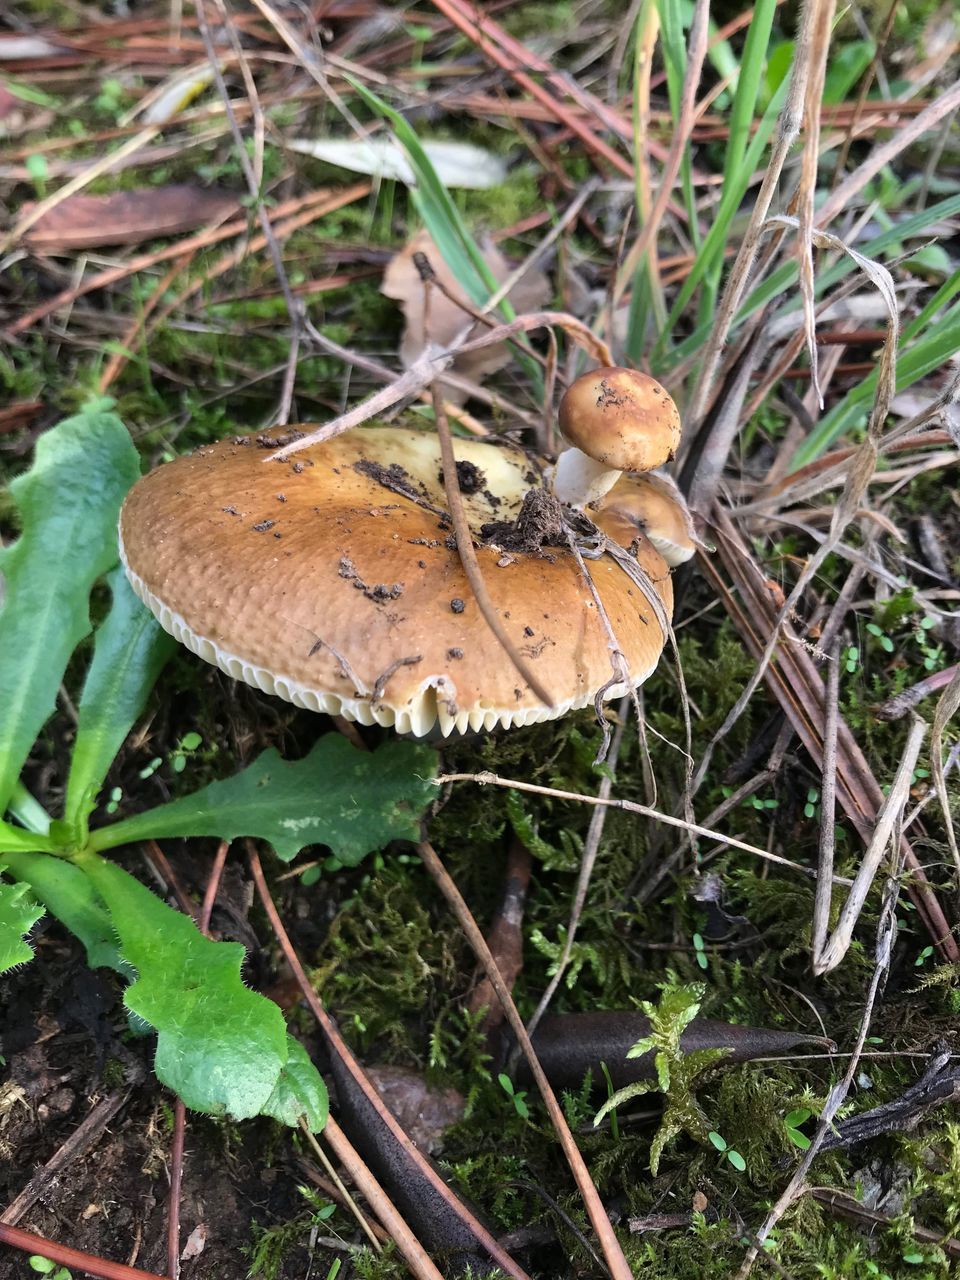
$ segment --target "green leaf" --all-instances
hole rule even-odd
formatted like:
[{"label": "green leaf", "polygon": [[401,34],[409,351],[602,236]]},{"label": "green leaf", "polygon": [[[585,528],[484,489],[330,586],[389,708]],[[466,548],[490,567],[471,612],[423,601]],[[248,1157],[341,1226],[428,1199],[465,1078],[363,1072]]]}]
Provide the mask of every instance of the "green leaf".
[{"label": "green leaf", "polygon": [[96,796],[119,749],[141,711],[160,671],[177,646],[133,593],[122,569],[116,568],[108,579],[113,598],[111,611],[96,633],[93,658],[86,679],[78,710],[78,727],[72,754],[65,804],[65,821],[78,829],[79,843],[84,840],[86,821],[96,802]]},{"label": "green leaf", "polygon": [[596,1114],[593,1121],[595,1128],[607,1113],[636,1097],[655,1091],[657,1087],[653,1081],[638,1081],[623,1087],[608,1097]]},{"label": "green leaf", "polygon": [[[0,881],[0,974],[32,959],[34,952],[32,946],[23,939],[44,912],[43,908],[31,897],[28,884]],[[6,870],[6,866],[0,864],[0,873]]]},{"label": "green leaf", "polygon": [[89,596],[93,582],[117,560],[116,524],[121,500],[140,472],[136,451],[120,419],[100,406],[93,406],[39,437],[32,469],[12,482],[9,489],[20,518],[22,534],[12,546],[0,551],[0,569],[6,581],[6,599],[0,614],[0,781],[0,815],[4,811],[25,760],[43,726],[54,710],[56,693],[73,650],[90,631]]},{"label": "green leaf", "polygon": [[709,1141],[718,1151],[723,1152],[727,1150],[727,1142],[717,1131],[710,1131],[707,1135]]},{"label": "green leaf", "polygon": [[172,909],[120,867],[87,853],[80,864],[107,906],[120,941],[121,955],[139,974],[123,997],[128,1009],[155,1028],[158,1036],[154,1068],[157,1077],[194,1110],[244,1119],[259,1114],[272,1101],[288,1058],[288,1040],[283,1017],[278,1006],[244,986],[240,974],[245,949],[239,943],[215,942],[205,937],[190,918]]},{"label": "green leaf", "polygon": [[784,1123],[789,1128],[796,1128],[803,1124],[811,1117],[812,1113],[809,1108],[801,1108],[792,1111],[784,1117]]},{"label": "green leaf", "polygon": [[109,915],[88,877],[76,866],[60,858],[30,852],[5,854],[4,860],[17,877],[29,885],[40,902],[83,943],[90,967],[107,967],[123,973],[129,972],[120,959],[116,944],[116,935]]},{"label": "green leaf", "polygon": [[238,775],[210,785],[193,794],[94,832],[89,845],[96,851],[147,838],[212,836],[230,840],[241,835],[269,840],[282,860],[289,860],[308,844],[326,844],[342,864],[354,866],[368,853],[395,839],[419,840],[420,817],[434,794],[435,751],[421,744],[403,741],[388,742],[372,753],[356,749],[337,733],[321,737],[307,757],[288,763],[272,747]]},{"label": "green leaf", "polygon": [[4,854],[16,852],[23,852],[30,853],[40,849],[48,849],[52,847],[49,837],[39,835],[0,820],[0,853]]},{"label": "green leaf", "polygon": [[742,1155],[734,1149],[729,1149],[726,1154],[728,1160],[731,1165],[740,1172],[745,1172],[746,1168],[746,1163]]},{"label": "green leaf", "polygon": [[288,1034],[287,1040],[288,1056],[272,1094],[262,1108],[262,1112],[291,1127],[297,1127],[302,1115],[313,1133],[321,1131],[326,1123],[329,1110],[329,1100],[326,1087],[319,1073],[301,1043]]}]

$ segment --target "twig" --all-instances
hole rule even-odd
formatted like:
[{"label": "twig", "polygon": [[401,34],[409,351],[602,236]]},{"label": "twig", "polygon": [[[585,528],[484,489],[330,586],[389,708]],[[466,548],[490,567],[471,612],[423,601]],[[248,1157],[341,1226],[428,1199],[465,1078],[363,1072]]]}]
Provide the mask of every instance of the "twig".
[{"label": "twig", "polygon": [[895,909],[899,891],[899,877],[902,860],[898,855],[895,869],[889,880],[877,929],[876,960],[855,1045],[842,1080],[831,1089],[820,1117],[816,1131],[793,1176],[757,1233],[734,1280],[746,1280],[765,1241],[787,1209],[804,1192],[807,1174],[831,1128],[835,1116],[845,1101],[856,1072],[871,1021],[875,1002],[882,982],[889,968],[892,946],[896,931]]},{"label": "twig", "polygon": [[[788,867],[810,878],[815,878],[817,872],[800,864],[738,839],[635,802],[619,798],[609,798],[573,792],[502,777],[491,772],[441,774],[434,780],[437,785],[465,781],[483,785],[494,785],[506,788],[630,812],[735,848],[776,864]],[[833,883],[850,887],[852,881],[842,877],[834,876]]]},{"label": "twig", "polygon": [[815,893],[812,929],[812,952],[815,959],[823,954],[827,943],[832,895],[832,879],[835,850],[835,836],[837,741],[839,718],[839,645],[835,643],[828,649],[824,720],[823,755],[821,774],[821,792],[820,843],[818,863],[818,876]]},{"label": "twig", "polygon": [[946,783],[943,761],[943,731],[960,706],[960,668],[954,668],[952,679],[938,701],[931,730],[931,748],[930,752],[931,770],[935,788],[940,804],[949,845],[957,873],[960,878],[960,855]]},{"label": "twig", "polygon": [[41,1256],[72,1270],[83,1272],[100,1280],[167,1280],[157,1274],[98,1257],[0,1222],[0,1242],[27,1253]]},{"label": "twig", "polygon": [[506,1018],[524,1053],[580,1192],[613,1280],[632,1280],[632,1274],[580,1151],[577,1147],[561,1108],[534,1051],[532,1043],[503,978],[476,922],[461,894],[428,841],[423,841],[417,846],[420,856],[453,911],[475,954],[480,961],[503,1007]]},{"label": "twig", "polygon": [[516,648],[498,614],[489,592],[473,546],[473,540],[460,489],[451,433],[445,411],[439,383],[433,382],[433,406],[440,446],[444,488],[453,525],[459,558],[481,614],[518,673],[540,700],[549,707],[555,706],[553,697]]},{"label": "twig", "polygon": [[[564,976],[569,963],[580,919],[585,905],[591,879],[604,829],[608,807],[600,805],[594,808],[583,849],[573,903],[571,907],[562,951],[556,969],[526,1026],[528,1035],[532,1038],[539,1024]],[[598,799],[609,800],[628,715],[628,697],[621,700],[618,710],[618,722],[606,760],[606,770],[598,788]]]},{"label": "twig", "polygon": [[109,1094],[96,1103],[73,1132],[44,1165],[35,1171],[23,1189],[0,1215],[0,1223],[14,1226],[51,1184],[54,1178],[74,1161],[85,1155],[98,1140],[110,1122],[125,1104],[130,1094],[130,1090],[119,1090]]},{"label": "twig", "polygon": [[557,325],[602,365],[613,363],[607,344],[598,339],[578,318],[563,312],[543,311],[520,317],[468,341],[460,340],[445,349],[430,347],[419,356],[410,367],[389,386],[379,391],[344,414],[277,451],[264,457],[265,462],[284,461],[295,453],[334,438],[343,432],[384,413],[409,396],[416,394],[431,383],[448,368],[457,354],[479,350],[530,330]]},{"label": "twig", "polygon": [[182,1099],[176,1098],[174,1109],[174,1127],[171,1147],[170,1168],[170,1185],[168,1201],[167,1240],[167,1267],[170,1280],[180,1280],[180,1206],[186,1126],[186,1109]]},{"label": "twig", "polygon": [[[255,844],[247,839],[245,846],[256,889],[285,958],[306,1001],[322,1030],[332,1052],[338,1056],[357,1087],[361,1090],[399,1148],[415,1168],[418,1175],[447,1203],[457,1206],[462,1224],[471,1231],[477,1243],[507,1275],[515,1280],[530,1280],[526,1274],[477,1220],[469,1216],[431,1163],[427,1161],[389,1111],[353,1056],[317,995],[289,938],[268,889]],[[399,1212],[334,1120],[329,1116],[324,1132],[326,1139],[393,1239],[413,1272],[421,1280],[442,1280],[441,1276]]]}]

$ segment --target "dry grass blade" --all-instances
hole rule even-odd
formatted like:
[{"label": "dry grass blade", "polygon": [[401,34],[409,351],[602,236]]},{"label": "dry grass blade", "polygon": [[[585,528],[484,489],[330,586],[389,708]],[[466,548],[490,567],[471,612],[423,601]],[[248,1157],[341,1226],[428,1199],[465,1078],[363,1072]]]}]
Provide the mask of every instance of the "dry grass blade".
[{"label": "dry grass blade", "polygon": [[[609,798],[538,785],[515,779],[505,778],[490,772],[474,773],[451,773],[438,776],[434,781],[439,785],[464,781],[482,785],[493,785],[509,789],[597,806],[602,806],[636,814],[666,825],[751,854],[774,864],[787,867],[813,879],[816,873],[811,869],[740,839],[635,802],[613,797]],[[833,877],[834,884],[848,886],[853,882],[841,877]]]},{"label": "dry grass blade", "polygon": [[638,266],[645,256],[649,254],[653,267],[658,266],[654,249],[656,238],[669,203],[694,121],[697,90],[708,46],[709,0],[697,0],[690,30],[687,73],[685,78],[679,120],[673,133],[657,194],[632,246],[618,273],[613,295],[614,305],[618,302],[634,277]]},{"label": "dry grass blade", "polygon": [[893,783],[878,814],[874,830],[834,931],[822,948],[813,947],[813,972],[819,976],[837,967],[845,956],[852,942],[853,932],[871,886],[909,799],[914,772],[926,732],[926,723],[915,718]]},{"label": "dry grass blade", "polygon": [[890,164],[893,159],[915,143],[923,134],[934,129],[942,120],[960,107],[960,80],[951,86],[912,120],[902,125],[889,141],[872,149],[866,160],[842,183],[831,193],[818,210],[816,220],[818,226],[825,226],[851,203],[869,181]]},{"label": "dry grass blade", "polygon": [[520,317],[513,321],[495,326],[486,333],[469,341],[465,339],[443,350],[428,349],[391,385],[383,389],[344,414],[265,458],[266,462],[281,461],[306,448],[322,443],[391,409],[405,399],[420,392],[448,368],[456,353],[478,350],[539,328],[558,326],[600,364],[612,364],[612,357],[606,344],[599,339],[577,318],[564,312],[543,311]]},{"label": "dry grass blade", "polygon": [[800,270],[799,274],[804,314],[805,335],[810,361],[812,385],[821,408],[824,402],[819,380],[816,332],[813,245],[814,211],[819,162],[821,107],[825,85],[827,58],[835,9],[835,0],[819,0],[810,4],[812,46],[804,106],[805,138],[798,195],[799,217],[798,249]]},{"label": "dry grass blade", "polygon": [[[209,228],[178,243],[155,252],[140,254],[115,267],[106,269],[60,292],[21,316],[5,329],[4,336],[10,339],[28,330],[45,318],[92,292],[111,286],[141,271],[150,269],[162,262],[188,255],[234,237],[247,234],[249,221],[245,217]],[[312,208],[317,216],[369,195],[371,188],[368,182],[341,189],[320,189],[278,205],[272,210],[275,221]]]},{"label": "dry grass blade", "polygon": [[590,1220],[601,1246],[612,1280],[631,1280],[633,1276],[589,1172],[554,1093],[541,1066],[522,1020],[481,931],[462,896],[430,844],[424,840],[418,847],[421,858],[453,910],[475,954],[480,961],[503,1007],[506,1018],[528,1063],[584,1202]]},{"label": "dry grass blade", "polygon": [[119,161],[144,147],[160,132],[159,128],[151,127],[138,133],[114,151],[107,154],[88,166],[84,170],[47,198],[39,201],[29,212],[22,217],[6,235],[0,238],[0,254],[4,253],[15,244],[37,223],[52,210],[68,198],[82,190],[111,169]]},{"label": "dry grass blade", "polygon": [[935,711],[931,731],[931,748],[930,753],[931,773],[941,808],[949,845],[960,883],[960,850],[954,825],[946,783],[943,759],[943,733],[946,726],[960,707],[960,667],[956,667],[949,685],[939,699]]},{"label": "dry grass blade", "polygon": [[[880,362],[876,397],[868,427],[867,437],[850,460],[843,491],[832,513],[829,533],[805,565],[778,614],[763,649],[758,666],[704,753],[697,775],[698,785],[706,775],[716,746],[728,733],[743,713],[764,676],[774,652],[786,634],[785,625],[808,586],[829,555],[837,549],[847,525],[858,515],[862,499],[875,470],[881,433],[896,387],[896,354],[899,329],[899,317],[894,283],[888,270],[828,233],[814,231],[815,242],[825,247],[838,248],[848,253],[876,287],[887,309],[888,327]],[[771,226],[796,228],[799,224],[796,219],[781,216],[769,220]],[[697,487],[702,478],[698,470],[693,489],[702,500],[707,496]]]},{"label": "dry grass blade", "polygon": [[899,888],[898,876],[900,863],[897,858],[898,866],[888,885],[878,926],[874,968],[856,1041],[843,1079],[832,1088],[820,1116],[816,1132],[789,1183],[767,1216],[734,1279],[746,1280],[769,1234],[793,1202],[805,1191],[807,1174],[843,1103],[854,1080],[872,1018],[877,997],[890,965],[891,950],[896,931],[895,910]]},{"label": "dry grass blade", "polygon": [[[726,515],[718,510],[715,514],[718,550],[735,590],[730,589],[711,560],[701,556],[701,566],[723,602],[748,649],[758,658],[765,650],[764,637],[769,635],[778,615],[761,572]],[[812,760],[822,772],[825,713],[823,681],[814,661],[787,624],[783,625],[784,642],[774,662],[769,663],[763,675],[766,683],[789,718]],[[885,797],[846,722],[838,719],[837,799],[866,846],[869,842]],[[948,962],[960,961],[960,949],[914,850],[904,841],[904,855],[911,874],[909,893],[937,950]]]}]

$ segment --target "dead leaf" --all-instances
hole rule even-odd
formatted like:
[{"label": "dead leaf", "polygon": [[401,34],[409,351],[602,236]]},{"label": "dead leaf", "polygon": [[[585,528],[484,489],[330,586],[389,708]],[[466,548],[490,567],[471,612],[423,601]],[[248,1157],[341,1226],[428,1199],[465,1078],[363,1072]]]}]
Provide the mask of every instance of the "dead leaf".
[{"label": "dead leaf", "polygon": [[30,425],[43,410],[44,406],[42,402],[31,401],[13,402],[15,403],[0,409],[0,435],[16,431]]},{"label": "dead leaf", "polygon": [[[114,245],[130,245],[153,239],[173,236],[222,219],[236,211],[240,200],[232,193],[181,184],[118,192],[107,195],[77,194],[64,200],[35,222],[24,239],[30,248],[51,252]],[[25,206],[22,212],[26,214],[31,206]]]},{"label": "dead leaf", "polygon": [[429,1155],[440,1149],[445,1130],[462,1120],[465,1110],[465,1098],[454,1088],[431,1088],[417,1071],[388,1065],[380,1065],[365,1068],[367,1074],[390,1111],[420,1150]]},{"label": "dead leaf", "polygon": [[187,1261],[199,1256],[204,1251],[207,1234],[207,1225],[202,1221],[193,1230],[188,1238],[180,1256],[182,1261]]},{"label": "dead leaf", "polygon": [[[386,296],[401,303],[405,319],[405,328],[399,354],[405,368],[410,368],[431,342],[443,347],[448,346],[470,321],[470,314],[435,287],[429,288],[429,306],[425,306],[427,289],[414,263],[414,254],[425,253],[440,283],[455,297],[467,301],[468,295],[459,284],[427,231],[422,229],[388,262],[381,289]],[[452,370],[462,377],[478,383],[507,363],[510,357],[507,343],[498,343],[477,351],[465,353],[454,358]],[[527,272],[507,295],[518,314],[539,310],[550,298],[552,290],[548,279],[541,271],[534,269]],[[480,244],[484,259],[498,283],[504,283],[513,269],[495,244],[487,238]],[[444,384],[444,398],[457,405],[464,404],[469,392]],[[476,322],[470,334],[475,337],[483,327]]]}]

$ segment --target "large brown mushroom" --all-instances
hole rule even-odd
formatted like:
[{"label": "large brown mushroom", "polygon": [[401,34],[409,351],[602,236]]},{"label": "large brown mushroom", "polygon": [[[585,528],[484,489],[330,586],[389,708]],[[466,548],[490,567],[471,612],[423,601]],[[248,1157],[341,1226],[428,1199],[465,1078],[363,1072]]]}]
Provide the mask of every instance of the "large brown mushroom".
[{"label": "large brown mushroom", "polygon": [[521,678],[476,606],[451,535],[435,434],[377,427],[354,429],[278,462],[268,456],[283,440],[277,431],[225,440],[158,468],[133,487],[120,518],[121,555],[131,584],[165,629],[205,660],[241,680],[300,706],[419,735],[531,724],[621,693],[644,682],[657,664],[665,639],[662,623],[673,611],[669,569],[631,509],[633,481],[626,477],[590,512],[592,521],[625,553],[586,561],[591,584],[569,548],[559,505],[526,455],[517,448],[473,440],[456,441],[458,477],[488,591],[510,638],[552,697],[547,704]]}]

